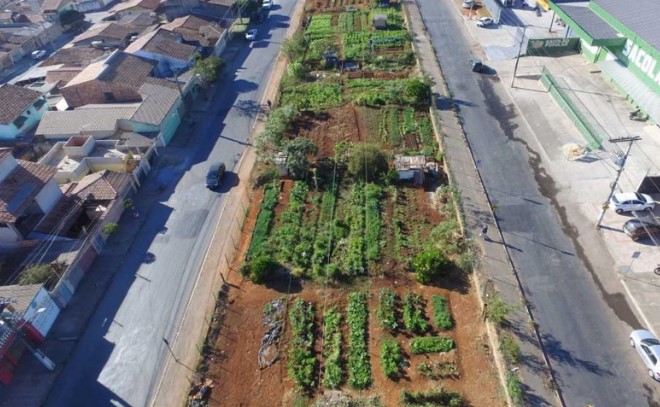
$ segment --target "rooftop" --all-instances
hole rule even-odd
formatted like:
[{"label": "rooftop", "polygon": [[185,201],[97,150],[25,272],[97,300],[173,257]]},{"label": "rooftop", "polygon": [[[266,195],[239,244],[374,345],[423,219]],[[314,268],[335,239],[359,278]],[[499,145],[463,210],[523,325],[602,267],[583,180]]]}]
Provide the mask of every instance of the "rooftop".
[{"label": "rooftop", "polygon": [[132,120],[143,123],[155,125],[160,125],[168,113],[178,100],[180,96],[175,84],[174,90],[168,86],[152,83],[145,83],[140,89],[140,93],[143,99],[143,101],[138,109],[133,116]]},{"label": "rooftop", "polygon": [[410,156],[399,155],[395,155],[395,166],[396,170],[422,169],[426,166],[426,159],[424,155]]},{"label": "rooftop", "polygon": [[155,54],[167,56],[176,59],[187,61],[193,56],[196,51],[195,47],[178,41],[179,34],[163,29],[158,29],[139,38],[128,46],[125,50],[128,53],[134,53],[141,50]]},{"label": "rooftop", "polygon": [[6,84],[1,86],[0,87],[0,110],[0,124],[7,125],[13,121],[31,105],[42,96],[40,92],[15,85]]},{"label": "rooftop", "polygon": [[88,175],[78,182],[72,190],[72,193],[83,199],[102,200],[112,200],[117,199],[119,192],[123,190],[130,181],[132,175],[128,173],[122,173],[106,170]]},{"label": "rooftop", "polygon": [[[117,127],[117,121],[121,119],[130,119],[139,107],[139,103],[126,104],[90,105],[81,107],[74,110],[61,112],[51,111],[46,112],[42,118],[36,131],[37,135],[51,136],[53,137],[82,134],[107,133],[113,133]],[[94,108],[94,112],[89,110]]]},{"label": "rooftop", "polygon": [[41,190],[44,186],[57,172],[57,168],[21,160],[15,160],[19,163],[4,180],[0,184],[0,222],[9,223],[14,223],[32,203],[34,198]]},{"label": "rooftop", "polygon": [[588,6],[589,2],[583,2],[579,3],[567,3],[558,5],[566,14],[583,28],[592,39],[610,39],[617,38],[618,32],[611,27],[610,25],[597,15]]},{"label": "rooftop", "polygon": [[121,17],[117,22],[120,24],[129,24],[140,27],[147,27],[155,24],[157,21],[156,17],[152,16],[150,12],[139,12],[141,13],[129,14]]},{"label": "rooftop", "polygon": [[44,0],[42,4],[41,5],[41,10],[44,12],[55,12],[61,7],[67,3],[72,2],[72,0]]},{"label": "rooftop", "polygon": [[181,17],[175,19],[171,22],[163,25],[160,28],[181,34],[186,41],[194,41],[198,42],[203,46],[212,46],[218,40],[225,29],[220,26],[216,22],[192,15]]},{"label": "rooftop", "polygon": [[42,284],[35,284],[33,285],[18,285],[0,286],[0,298],[2,298],[9,303],[9,305],[13,308],[15,312],[22,316],[28,308],[42,286]]},{"label": "rooftop", "polygon": [[152,71],[155,63],[148,61],[127,53],[116,51],[103,60],[93,63],[88,66],[78,75],[71,80],[66,86],[71,86],[92,80],[97,79],[101,81],[119,83],[137,88],[141,86]]},{"label": "rooftop", "polygon": [[153,11],[156,11],[160,5],[160,0],[130,0],[128,1],[121,2],[115,5],[110,9],[110,14],[115,13],[127,10],[136,7],[142,8]]},{"label": "rooftop", "polygon": [[660,20],[660,2],[657,0],[636,0],[633,5],[629,2],[620,0],[593,0],[595,4],[611,15],[650,45],[660,51],[660,35],[658,35],[658,28],[654,23]]},{"label": "rooftop", "polygon": [[75,44],[87,40],[92,39],[96,37],[109,38],[121,41],[130,37],[130,36],[139,34],[142,30],[142,28],[129,24],[121,24],[117,22],[100,22],[91,27],[86,31],[74,38],[71,42]]},{"label": "rooftop", "polygon": [[92,138],[93,146],[90,152],[83,156],[69,155],[65,147],[70,141],[76,138],[82,138],[82,136],[72,137],[67,143],[61,142],[56,143],[51,149],[38,163],[55,167],[58,171],[67,172],[72,172],[81,165],[82,161],[87,158],[114,158],[118,160],[123,160],[126,155],[124,152],[117,150],[116,146],[118,142],[117,140],[107,140],[97,141]]}]

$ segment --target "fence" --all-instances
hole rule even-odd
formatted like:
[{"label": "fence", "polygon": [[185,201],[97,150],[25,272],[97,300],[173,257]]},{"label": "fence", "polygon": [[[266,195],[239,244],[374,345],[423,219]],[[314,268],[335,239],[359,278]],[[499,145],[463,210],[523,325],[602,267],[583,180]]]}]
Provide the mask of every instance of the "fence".
[{"label": "fence", "polygon": [[596,129],[566,91],[564,87],[560,86],[558,80],[544,67],[542,71],[541,82],[545,86],[577,128],[585,139],[589,147],[593,149],[600,149],[604,137],[598,133]]}]

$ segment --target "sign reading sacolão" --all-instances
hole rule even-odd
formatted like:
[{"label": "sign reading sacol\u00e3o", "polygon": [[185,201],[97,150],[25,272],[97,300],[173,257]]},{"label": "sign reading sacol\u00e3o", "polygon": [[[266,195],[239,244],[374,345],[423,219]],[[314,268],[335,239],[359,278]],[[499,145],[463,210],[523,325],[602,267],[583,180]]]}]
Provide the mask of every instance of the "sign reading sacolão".
[{"label": "sign reading sacol\u00e3o", "polygon": [[638,68],[657,84],[660,85],[660,69],[655,58],[629,39],[625,43],[622,53],[628,59],[629,63],[633,64]]}]

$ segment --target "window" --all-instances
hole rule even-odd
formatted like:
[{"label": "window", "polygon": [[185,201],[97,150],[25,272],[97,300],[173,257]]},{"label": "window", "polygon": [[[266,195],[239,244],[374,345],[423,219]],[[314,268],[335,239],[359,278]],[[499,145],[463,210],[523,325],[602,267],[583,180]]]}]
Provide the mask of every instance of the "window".
[{"label": "window", "polygon": [[46,102],[44,99],[39,99],[32,105],[36,108],[35,109],[39,110]]},{"label": "window", "polygon": [[106,101],[108,102],[112,102],[116,100],[114,94],[111,92],[104,92],[103,94]]},{"label": "window", "polygon": [[27,120],[27,118],[23,116],[19,116],[18,118],[13,121],[13,124],[17,127],[15,128],[19,129],[24,125]]}]

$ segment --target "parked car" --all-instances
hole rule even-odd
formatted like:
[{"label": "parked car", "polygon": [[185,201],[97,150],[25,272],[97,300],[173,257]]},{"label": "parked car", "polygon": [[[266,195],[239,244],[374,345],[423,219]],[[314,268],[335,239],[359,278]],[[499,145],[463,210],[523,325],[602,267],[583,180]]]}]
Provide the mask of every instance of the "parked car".
[{"label": "parked car", "polygon": [[649,195],[631,192],[629,193],[618,193],[613,195],[610,200],[610,205],[618,215],[624,212],[637,211],[642,211],[654,208],[655,204],[654,200]]},{"label": "parked car", "polygon": [[637,350],[648,370],[648,375],[657,381],[660,381],[660,342],[649,330],[634,330],[630,336],[630,345]]},{"label": "parked car", "polygon": [[492,18],[486,17],[481,17],[477,22],[477,26],[482,27],[486,27],[490,26],[494,24],[494,20]]},{"label": "parked car", "polygon": [[35,60],[41,59],[42,58],[46,55],[46,51],[42,49],[40,50],[36,50],[31,53],[31,58]]},{"label": "parked car", "polygon": [[206,184],[207,188],[211,189],[218,188],[221,184],[221,180],[226,168],[224,163],[220,162],[214,164],[210,167],[206,177]]},{"label": "parked car", "polygon": [[262,7],[267,10],[270,10],[273,4],[272,0],[263,0]]},{"label": "parked car", "polygon": [[465,9],[469,9],[473,7],[475,5],[475,1],[473,0],[464,0],[462,6]]},{"label": "parked car", "polygon": [[250,29],[252,30],[248,30],[245,35],[246,40],[252,41],[256,40],[257,32],[258,32],[257,29]]},{"label": "parked car", "polygon": [[487,72],[487,66],[483,64],[481,60],[478,59],[474,57],[470,59],[470,63],[472,72],[482,73]]},{"label": "parked car", "polygon": [[660,224],[654,223],[650,223],[653,221],[645,221],[638,219],[632,219],[625,222],[623,226],[623,230],[625,234],[629,236],[633,241],[638,241],[639,239],[647,237],[651,234],[660,236]]}]

